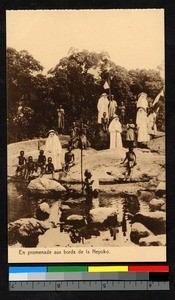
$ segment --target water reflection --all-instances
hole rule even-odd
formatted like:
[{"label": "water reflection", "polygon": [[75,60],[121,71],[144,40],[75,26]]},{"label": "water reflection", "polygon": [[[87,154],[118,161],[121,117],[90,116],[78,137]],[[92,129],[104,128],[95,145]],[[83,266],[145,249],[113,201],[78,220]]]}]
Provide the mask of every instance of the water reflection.
[{"label": "water reflection", "polygon": [[[131,215],[133,215],[140,210],[140,205],[136,196],[123,193],[113,196],[107,193],[100,193],[99,198],[89,200],[82,196],[79,192],[75,192],[71,190],[67,193],[62,195],[59,199],[37,198],[29,196],[26,191],[26,185],[21,186],[21,183],[9,182],[8,189],[8,197],[9,199],[8,212],[9,223],[22,218],[29,218],[33,217],[41,220],[45,220],[46,214],[38,217],[38,208],[41,203],[48,203],[50,210],[49,220],[51,227],[44,235],[39,237],[40,242],[38,246],[49,246],[49,235],[53,234],[53,229],[56,228],[57,236],[51,239],[53,246],[64,246],[76,244],[81,244],[92,245],[96,242],[96,246],[103,246],[103,242],[107,243],[106,246],[112,245],[111,246],[131,244],[129,236],[131,227],[130,222]],[[97,211],[101,216],[106,213],[104,220],[96,222],[92,221],[92,211]],[[112,213],[107,214],[109,211],[104,209],[111,209]]]}]

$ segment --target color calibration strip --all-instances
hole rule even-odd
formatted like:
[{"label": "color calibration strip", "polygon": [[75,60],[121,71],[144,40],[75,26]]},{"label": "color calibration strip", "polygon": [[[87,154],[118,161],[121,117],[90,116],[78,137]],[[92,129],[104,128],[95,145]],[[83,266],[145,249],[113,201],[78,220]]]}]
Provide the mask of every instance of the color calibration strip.
[{"label": "color calibration strip", "polygon": [[9,267],[9,288],[11,291],[20,290],[57,290],[63,291],[69,290],[73,291],[78,290],[132,290],[169,290],[169,266],[161,265],[163,266],[63,266],[27,267]]}]

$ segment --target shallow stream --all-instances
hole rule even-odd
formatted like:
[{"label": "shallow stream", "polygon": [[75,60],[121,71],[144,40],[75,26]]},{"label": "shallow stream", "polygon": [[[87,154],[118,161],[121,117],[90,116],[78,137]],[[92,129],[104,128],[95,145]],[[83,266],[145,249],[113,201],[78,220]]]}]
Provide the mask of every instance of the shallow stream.
[{"label": "shallow stream", "polygon": [[[30,197],[27,192],[27,184],[19,182],[8,182],[8,222],[10,223],[22,218],[36,218],[36,211],[41,203],[45,202],[49,205],[51,213],[49,218],[52,223],[52,227],[43,234],[39,236],[38,241],[36,246],[40,247],[55,246],[123,246],[134,245],[130,240],[130,235],[131,227],[130,220],[133,215],[140,211],[145,212],[149,211],[148,203],[138,199],[136,195],[121,193],[116,194],[101,192],[98,199],[93,199],[93,201],[87,204],[87,201],[81,197],[76,199],[70,198],[66,199],[40,198]],[[109,216],[105,222],[97,223],[89,221],[90,215],[90,210],[100,208],[112,208],[117,214],[116,222]],[[77,214],[81,218],[76,220]],[[73,219],[69,219],[72,215]]]}]

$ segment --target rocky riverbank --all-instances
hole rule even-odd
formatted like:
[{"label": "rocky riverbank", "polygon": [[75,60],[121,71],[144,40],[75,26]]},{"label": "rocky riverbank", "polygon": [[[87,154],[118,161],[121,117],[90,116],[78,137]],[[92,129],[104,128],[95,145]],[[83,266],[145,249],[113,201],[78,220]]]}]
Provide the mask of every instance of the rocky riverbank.
[{"label": "rocky riverbank", "polygon": [[[113,150],[104,150],[98,151],[91,149],[83,151],[83,169],[89,168],[99,179],[100,183],[100,196],[98,200],[94,201],[90,207],[86,208],[85,198],[80,195],[81,187],[79,183],[81,182],[80,153],[79,149],[73,150],[75,157],[75,166],[72,167],[68,175],[63,172],[54,174],[54,180],[48,175],[32,180],[28,185],[26,190],[29,195],[27,201],[35,201],[36,210],[30,218],[22,218],[9,223],[9,244],[12,246],[22,245],[24,247],[31,245],[39,247],[42,246],[104,246],[119,246],[123,245],[144,246],[164,246],[166,239],[166,219],[165,176],[165,141],[163,136],[149,142],[150,149],[135,149],[137,160],[137,164],[133,173],[133,178],[134,182],[122,183],[119,180],[124,177],[126,167],[120,164],[124,158],[127,149]],[[13,144],[8,153],[8,176],[14,175],[17,161],[17,155],[15,151],[13,152]],[[34,159],[37,159],[38,153],[38,143],[30,141],[30,148],[25,145],[25,157],[32,155]],[[76,233],[78,236],[79,242],[75,241]],[[63,148],[62,161],[63,161],[65,151]],[[56,199],[48,204],[50,198]],[[40,148],[44,147],[41,142]]]}]

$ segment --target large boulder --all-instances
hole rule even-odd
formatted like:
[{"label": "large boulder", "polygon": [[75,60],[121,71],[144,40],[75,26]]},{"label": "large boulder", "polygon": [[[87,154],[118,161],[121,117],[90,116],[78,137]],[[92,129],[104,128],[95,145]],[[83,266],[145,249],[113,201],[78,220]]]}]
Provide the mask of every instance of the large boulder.
[{"label": "large boulder", "polygon": [[43,235],[49,228],[48,223],[43,222],[33,218],[24,218],[18,220],[14,222],[9,223],[8,228],[9,245],[13,245],[17,243],[17,242],[21,244],[24,247],[36,247],[38,243],[38,237],[39,235]]},{"label": "large boulder", "polygon": [[161,198],[157,199],[152,199],[149,204],[150,210],[152,211],[161,210],[161,208],[164,204],[165,206],[165,199],[159,199]]},{"label": "large boulder", "polygon": [[143,224],[139,223],[137,223],[137,222],[133,224],[131,229],[130,238],[133,243],[138,244],[139,244],[139,240],[142,238],[147,237],[151,234],[152,234],[152,232],[146,228]]},{"label": "large boulder", "polygon": [[161,211],[157,211],[155,212],[149,212],[137,213],[132,219],[132,223],[134,223],[138,222],[142,224],[146,227],[152,232],[156,235],[161,234],[165,234],[166,232],[166,216],[165,212]]},{"label": "large boulder", "polygon": [[114,208],[101,207],[97,208],[90,210],[89,215],[89,222],[97,225],[112,226],[116,226],[118,225],[117,218],[117,213],[115,208]]},{"label": "large boulder", "polygon": [[160,235],[156,235],[158,236],[153,235],[147,236],[149,237],[141,238],[139,241],[139,245],[142,246],[165,246],[166,244],[166,235],[164,234]]},{"label": "large boulder", "polygon": [[38,178],[33,180],[32,179],[27,188],[33,194],[42,194],[46,195],[51,194],[59,194],[66,191],[66,189],[58,182],[54,180],[41,177],[42,178]]}]

